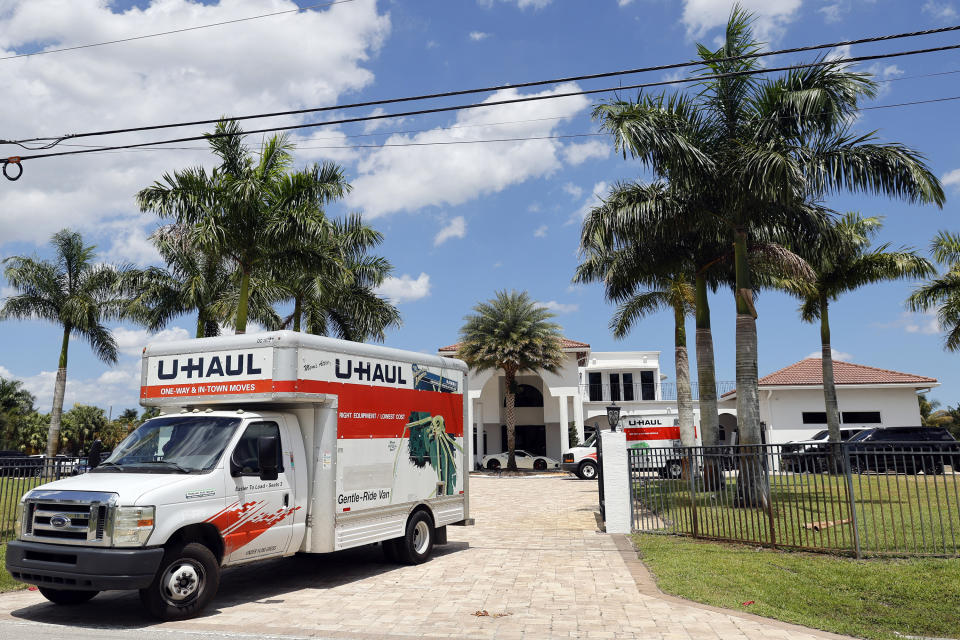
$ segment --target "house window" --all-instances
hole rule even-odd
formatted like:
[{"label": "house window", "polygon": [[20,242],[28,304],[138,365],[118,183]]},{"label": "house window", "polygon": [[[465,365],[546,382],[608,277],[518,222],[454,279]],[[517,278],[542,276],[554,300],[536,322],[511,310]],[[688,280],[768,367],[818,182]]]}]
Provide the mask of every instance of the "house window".
[{"label": "house window", "polygon": [[602,391],[601,372],[589,372],[588,377],[589,397],[590,401],[602,401]]},{"label": "house window", "polygon": [[826,412],[802,412],[802,424],[827,424]]},{"label": "house window", "polygon": [[634,400],[633,373],[622,373],[623,385],[623,400],[627,402]]},{"label": "house window", "polygon": [[654,371],[648,371],[640,371],[641,400],[655,400]]},{"label": "house window", "polygon": [[[531,385],[519,384],[514,397],[514,405],[516,408],[529,407],[543,407],[543,397],[540,391]],[[506,407],[506,399],[504,397],[503,406]]]},{"label": "house window", "polygon": [[621,396],[620,375],[617,373],[609,373],[610,387],[610,399],[615,402],[621,400]]},{"label": "house window", "polygon": [[881,424],[880,411],[853,411],[851,412],[842,412],[842,422],[845,424]]}]

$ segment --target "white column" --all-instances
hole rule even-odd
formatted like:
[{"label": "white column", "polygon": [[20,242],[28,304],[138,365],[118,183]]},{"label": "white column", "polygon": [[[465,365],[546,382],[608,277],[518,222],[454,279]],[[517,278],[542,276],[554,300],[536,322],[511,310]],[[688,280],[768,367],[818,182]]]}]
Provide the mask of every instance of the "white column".
[{"label": "white column", "polygon": [[562,395],[559,398],[559,409],[560,433],[559,435],[560,449],[561,454],[570,447],[568,425],[568,396]]},{"label": "white column", "polygon": [[630,487],[625,432],[612,432],[605,428],[601,431],[606,533],[627,534],[631,533],[632,524],[630,498]]},{"label": "white column", "polygon": [[584,432],[584,422],[583,399],[582,391],[573,397],[574,420],[576,424],[578,439],[581,444],[585,441]]},{"label": "white column", "polygon": [[478,462],[486,452],[483,448],[483,433],[484,429],[483,416],[483,404],[481,400],[477,398],[474,413],[474,420],[476,425],[477,441],[477,451],[473,452],[475,461]]}]

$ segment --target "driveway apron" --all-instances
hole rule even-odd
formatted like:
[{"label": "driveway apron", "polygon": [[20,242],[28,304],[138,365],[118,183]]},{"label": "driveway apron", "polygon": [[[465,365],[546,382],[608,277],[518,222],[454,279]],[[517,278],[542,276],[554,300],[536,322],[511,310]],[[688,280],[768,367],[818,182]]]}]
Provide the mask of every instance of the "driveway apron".
[{"label": "driveway apron", "polygon": [[60,607],[47,603],[37,591],[21,591],[0,595],[0,620],[125,629],[187,630],[238,634],[343,638],[405,637],[498,639],[595,638],[705,639],[768,638],[791,640],[840,637],[747,615],[698,605],[659,594],[621,536],[610,536],[597,530],[597,483],[556,474],[527,477],[471,476],[471,509],[477,525],[469,527],[448,527],[449,545],[436,548],[434,558],[419,566],[386,565],[379,547],[366,547],[323,556],[301,556],[225,570],[219,595],[204,616],[188,621],[155,624],[145,617],[135,594],[107,592],[79,607]]}]

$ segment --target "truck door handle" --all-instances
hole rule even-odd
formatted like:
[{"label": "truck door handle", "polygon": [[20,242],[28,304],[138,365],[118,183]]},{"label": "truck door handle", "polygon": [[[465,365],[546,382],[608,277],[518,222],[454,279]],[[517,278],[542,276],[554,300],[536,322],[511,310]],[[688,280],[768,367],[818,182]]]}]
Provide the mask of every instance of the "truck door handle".
[{"label": "truck door handle", "polygon": [[289,495],[287,492],[284,496],[284,500],[283,501],[284,507],[288,507],[289,505]]}]

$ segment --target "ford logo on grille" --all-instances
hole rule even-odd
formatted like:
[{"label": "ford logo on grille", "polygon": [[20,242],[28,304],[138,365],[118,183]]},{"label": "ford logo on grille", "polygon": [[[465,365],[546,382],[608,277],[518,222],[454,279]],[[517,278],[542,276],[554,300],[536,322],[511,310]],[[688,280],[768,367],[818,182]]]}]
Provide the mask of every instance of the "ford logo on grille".
[{"label": "ford logo on grille", "polygon": [[50,518],[50,523],[52,527],[59,528],[65,528],[71,524],[70,518],[64,515],[56,515]]}]

